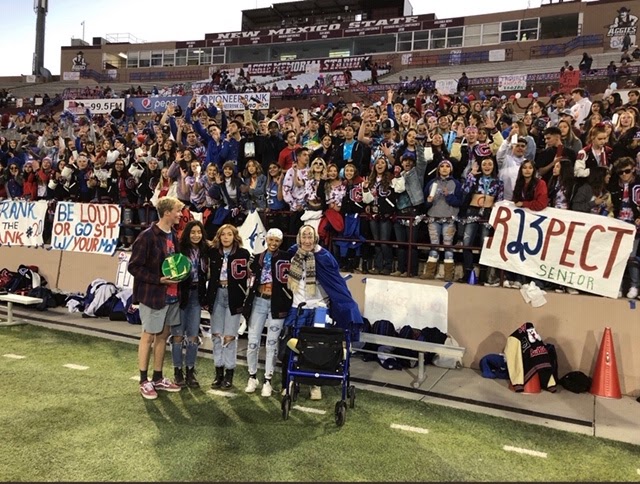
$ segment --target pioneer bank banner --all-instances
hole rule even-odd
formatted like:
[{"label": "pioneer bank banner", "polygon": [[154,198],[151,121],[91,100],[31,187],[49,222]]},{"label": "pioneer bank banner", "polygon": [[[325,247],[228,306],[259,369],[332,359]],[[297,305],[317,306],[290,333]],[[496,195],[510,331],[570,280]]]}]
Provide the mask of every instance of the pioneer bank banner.
[{"label": "pioneer bank banner", "polygon": [[633,225],[608,217],[565,210],[549,208],[536,212],[516,207],[512,202],[501,202],[494,205],[489,223],[495,230],[493,237],[485,239],[479,263],[591,293],[616,298],[633,245],[635,230]]}]

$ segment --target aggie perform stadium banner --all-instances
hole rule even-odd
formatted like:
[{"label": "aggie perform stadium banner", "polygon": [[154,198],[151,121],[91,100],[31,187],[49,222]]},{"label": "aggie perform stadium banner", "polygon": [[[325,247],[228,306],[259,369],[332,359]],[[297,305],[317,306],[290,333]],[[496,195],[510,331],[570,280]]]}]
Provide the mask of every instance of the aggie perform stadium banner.
[{"label": "aggie perform stadium banner", "polygon": [[635,232],[633,225],[608,217],[565,210],[549,208],[536,212],[517,207],[511,202],[499,202],[493,208],[489,223],[495,230],[494,235],[485,240],[480,259],[481,264],[506,270],[591,293],[616,298],[628,259],[631,253]]}]

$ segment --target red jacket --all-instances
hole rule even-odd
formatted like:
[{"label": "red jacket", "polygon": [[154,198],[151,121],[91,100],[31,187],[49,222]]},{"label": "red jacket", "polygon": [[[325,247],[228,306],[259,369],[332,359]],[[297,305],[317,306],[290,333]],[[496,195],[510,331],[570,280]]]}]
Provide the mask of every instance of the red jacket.
[{"label": "red jacket", "polygon": [[538,182],[535,188],[533,200],[527,201],[522,201],[523,207],[534,211],[538,211],[542,210],[548,206],[548,192],[546,182],[542,179],[538,179]]}]

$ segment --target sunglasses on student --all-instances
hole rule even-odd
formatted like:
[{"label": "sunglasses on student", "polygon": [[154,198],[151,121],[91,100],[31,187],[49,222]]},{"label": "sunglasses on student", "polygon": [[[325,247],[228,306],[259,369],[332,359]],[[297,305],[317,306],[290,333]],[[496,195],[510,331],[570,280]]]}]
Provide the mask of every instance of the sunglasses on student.
[{"label": "sunglasses on student", "polygon": [[620,175],[625,174],[629,174],[633,172],[633,169],[626,169],[622,170],[619,170],[618,173]]}]

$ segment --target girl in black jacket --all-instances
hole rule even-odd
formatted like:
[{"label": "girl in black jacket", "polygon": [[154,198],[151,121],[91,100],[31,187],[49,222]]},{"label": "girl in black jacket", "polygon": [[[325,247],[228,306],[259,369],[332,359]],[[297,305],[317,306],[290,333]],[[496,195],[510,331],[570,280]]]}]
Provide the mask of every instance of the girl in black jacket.
[{"label": "girl in black jacket", "polygon": [[219,388],[228,389],[232,387],[233,377],[236,364],[237,346],[237,337],[240,321],[248,291],[248,284],[250,271],[251,255],[247,249],[242,248],[242,240],[236,227],[230,224],[225,224],[219,228],[214,238],[209,252],[210,264],[210,274],[208,290],[206,299],[211,308],[211,328],[216,375],[211,388]]},{"label": "girl in black jacket", "polygon": [[[194,220],[187,223],[180,238],[180,251],[191,261],[191,273],[185,280],[180,283],[180,325],[171,326],[171,339],[172,357],[174,369],[175,383],[182,387],[199,388],[199,383],[196,378],[195,366],[198,348],[200,344],[199,331],[202,305],[206,304],[206,285],[208,273],[208,249],[205,237],[205,230],[202,223]],[[186,363],[186,381],[183,367]],[[183,355],[183,348],[186,348],[186,355]]]}]

